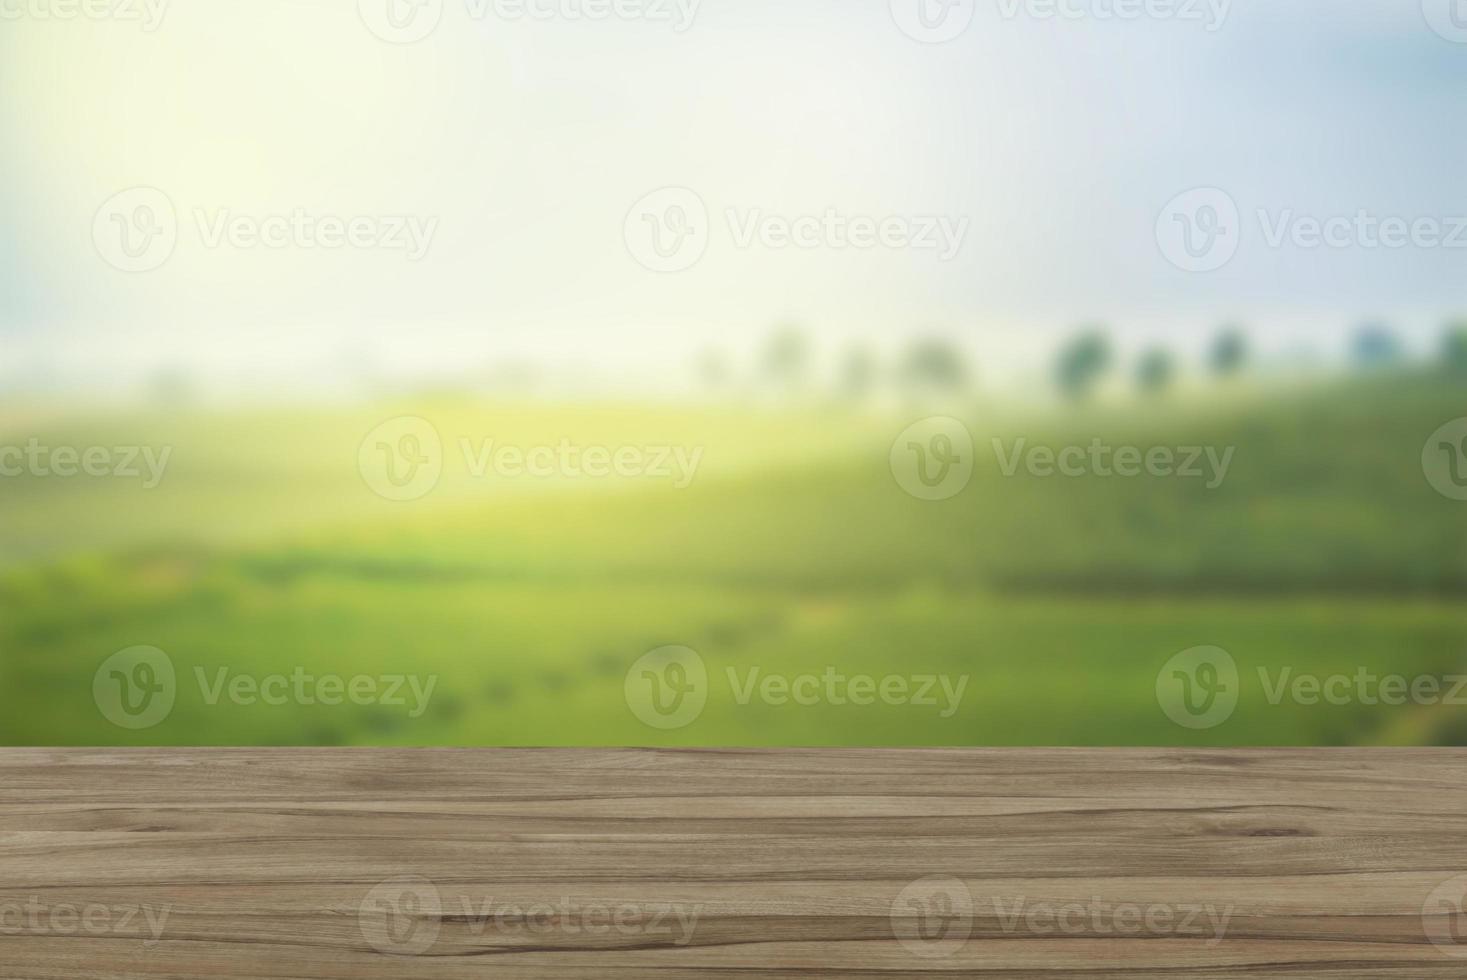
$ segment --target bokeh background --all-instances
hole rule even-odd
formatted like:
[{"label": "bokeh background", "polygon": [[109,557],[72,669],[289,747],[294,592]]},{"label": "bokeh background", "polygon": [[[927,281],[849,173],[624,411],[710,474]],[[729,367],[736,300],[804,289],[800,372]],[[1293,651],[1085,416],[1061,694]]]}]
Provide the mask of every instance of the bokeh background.
[{"label": "bokeh background", "polygon": [[[1451,675],[1467,672],[1467,502],[1467,444],[1428,445],[1441,427],[1467,415],[1467,248],[1272,245],[1258,216],[1452,218],[1467,214],[1467,46],[1432,28],[1431,1],[1233,0],[1217,29],[1180,19],[1043,18],[979,3],[967,31],[941,45],[907,37],[887,2],[703,0],[685,31],[650,19],[509,19],[448,1],[437,30],[413,45],[383,41],[351,0],[170,4],[153,31],[118,18],[62,20],[29,11],[0,24],[0,447],[149,447],[170,453],[161,481],[27,471],[0,479],[0,742],[8,744],[1463,744],[1467,706],[1270,703],[1257,673]],[[831,207],[846,215],[966,218],[964,247],[949,261],[927,249],[738,246],[725,214],[821,215]],[[437,222],[426,255],[376,248],[209,246],[195,216],[290,214],[419,217]],[[967,677],[966,696],[952,717],[911,705],[736,703],[725,670]],[[421,717],[383,705],[206,703],[192,677],[296,671],[438,678]],[[1226,480],[1005,475],[1002,457],[1022,438],[1026,445],[1232,448]],[[474,475],[460,442],[516,446],[679,447],[700,453],[695,478]],[[696,650],[710,671],[708,706],[684,728],[650,728],[627,704],[628,673],[645,653],[671,644]],[[109,656],[140,645],[165,651],[179,671],[177,703],[161,724],[130,730],[99,711],[93,680]],[[706,252],[687,270],[657,273],[638,262],[625,219],[650,191],[691,188],[708,209]],[[1237,712],[1214,728],[1179,727],[1158,705],[1157,674],[1181,650],[1225,648],[1240,668]],[[178,214],[177,248],[156,269],[121,272],[93,235],[99,207],[135,186],[161,190]],[[1208,273],[1181,270],[1158,241],[1158,219],[1182,191],[1217,187],[1238,205],[1236,256]],[[971,481],[946,500],[925,500],[902,486],[902,433],[931,416],[959,418],[972,436]],[[390,500],[370,462],[381,425],[423,419],[441,439],[441,476],[428,493]]]}]

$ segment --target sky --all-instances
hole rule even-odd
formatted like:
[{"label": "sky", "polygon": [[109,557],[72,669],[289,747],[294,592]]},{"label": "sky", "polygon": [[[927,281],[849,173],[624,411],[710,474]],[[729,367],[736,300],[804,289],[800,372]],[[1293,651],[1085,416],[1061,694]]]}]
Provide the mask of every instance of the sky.
[{"label": "sky", "polygon": [[[1454,35],[1449,1],[1150,0],[1158,16],[1119,19],[1114,0],[957,0],[938,30],[968,25],[942,44],[915,38],[910,0],[616,0],[625,17],[576,18],[580,0],[422,0],[437,27],[415,43],[396,43],[377,0],[201,0],[190,4],[118,0],[110,18],[59,20],[52,0],[0,0],[0,139],[7,178],[0,189],[0,377],[39,371],[99,390],[172,369],[228,386],[333,387],[362,372],[433,376],[521,361],[670,385],[710,346],[744,359],[777,323],[798,323],[831,351],[857,343],[892,350],[917,333],[956,337],[995,384],[1044,358],[1080,322],[1107,322],[1124,346],[1160,343],[1193,352],[1227,319],[1249,323],[1262,350],[1339,352],[1361,319],[1385,317],[1423,349],[1448,315],[1467,310],[1467,248],[1415,240],[1403,247],[1306,247],[1293,239],[1294,221],[1352,216],[1467,223],[1467,26]],[[1220,268],[1191,272],[1170,259],[1160,229],[1178,195],[1201,187],[1236,205],[1235,251]],[[140,200],[172,209],[173,245],[159,265],[131,272],[115,249]],[[639,213],[650,194],[669,188],[707,213],[689,213],[691,249],[665,270],[638,234],[677,234],[676,215]],[[858,248],[830,233],[828,219],[893,228],[891,241]],[[330,233],[287,229],[273,216],[357,226],[359,243],[329,247]],[[809,246],[780,244],[779,226],[817,221]],[[955,255],[940,242],[939,229],[962,230]],[[540,18],[514,17],[517,2],[539,4]]]}]

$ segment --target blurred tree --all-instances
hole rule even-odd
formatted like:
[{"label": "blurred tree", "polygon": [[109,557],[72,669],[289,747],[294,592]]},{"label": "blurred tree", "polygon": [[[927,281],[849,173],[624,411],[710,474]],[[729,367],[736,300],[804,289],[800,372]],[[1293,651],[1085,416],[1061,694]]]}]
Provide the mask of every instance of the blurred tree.
[{"label": "blurred tree", "polygon": [[148,387],[153,399],[161,404],[174,406],[187,404],[193,401],[196,393],[194,381],[184,368],[167,368],[156,372],[149,378]]},{"label": "blurred tree", "polygon": [[1170,386],[1176,374],[1176,362],[1171,353],[1161,348],[1153,348],[1143,354],[1138,364],[1136,375],[1136,383],[1139,390],[1147,394],[1158,394]]},{"label": "blurred tree", "polygon": [[1403,360],[1404,352],[1399,338],[1387,324],[1377,322],[1366,324],[1360,328],[1354,341],[1353,352],[1354,359],[1359,367],[1366,370],[1377,370],[1393,366]]},{"label": "blurred tree", "polygon": [[939,339],[926,339],[914,343],[904,356],[898,374],[903,387],[912,393],[948,396],[961,392],[967,386],[968,374],[962,353],[952,343]]},{"label": "blurred tree", "polygon": [[1094,328],[1083,332],[1068,343],[1060,352],[1056,372],[1057,382],[1062,392],[1071,399],[1080,400],[1088,396],[1103,375],[1110,367],[1112,355],[1110,342],[1101,328]]},{"label": "blurred tree", "polygon": [[1443,342],[1443,361],[1450,372],[1457,374],[1467,374],[1467,320],[1459,320],[1448,324]]},{"label": "blurred tree", "polygon": [[1241,372],[1247,364],[1249,354],[1246,336],[1241,328],[1234,326],[1227,326],[1220,331],[1208,353],[1208,364],[1214,375],[1221,377],[1231,377]]},{"label": "blurred tree", "polygon": [[839,384],[842,395],[853,400],[863,400],[870,396],[875,386],[877,375],[877,364],[875,356],[867,349],[860,347],[852,347],[846,354],[841,366]]},{"label": "blurred tree", "polygon": [[800,387],[807,381],[811,358],[810,346],[803,333],[793,326],[785,326],[776,331],[766,346],[761,363],[764,376],[773,388],[789,392]]},{"label": "blurred tree", "polygon": [[708,390],[716,390],[722,388],[729,382],[732,374],[727,357],[721,352],[715,349],[710,349],[703,352],[700,356],[697,363],[697,371],[699,380]]}]

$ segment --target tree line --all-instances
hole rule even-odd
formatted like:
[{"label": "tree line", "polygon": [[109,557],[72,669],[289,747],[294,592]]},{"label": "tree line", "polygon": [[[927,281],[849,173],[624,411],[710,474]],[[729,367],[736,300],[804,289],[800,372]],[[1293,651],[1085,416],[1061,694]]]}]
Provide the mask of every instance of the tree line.
[{"label": "tree line", "polygon": [[[857,346],[849,348],[837,363],[833,384],[839,395],[854,400],[866,399],[885,384],[910,394],[959,395],[968,390],[976,380],[967,356],[955,343],[935,336],[912,341],[891,364],[885,364],[868,348]],[[1141,395],[1157,396],[1175,385],[1182,373],[1182,363],[1174,352],[1158,345],[1143,349],[1130,365],[1122,365],[1105,326],[1091,325],[1080,329],[1060,347],[1053,360],[1052,380],[1058,393],[1069,400],[1084,401],[1122,369],[1129,369],[1128,383]],[[758,354],[755,370],[759,387],[774,394],[793,395],[809,390],[814,381],[815,354],[808,337],[796,327],[786,326],[774,331]],[[1406,347],[1387,323],[1368,322],[1355,331],[1349,358],[1358,371],[1376,372],[1402,366],[1407,362]],[[1255,363],[1246,328],[1231,323],[1217,330],[1204,352],[1204,373],[1219,382],[1244,376]],[[1446,325],[1437,358],[1438,367],[1452,374],[1467,377],[1467,320],[1456,320]],[[722,388],[733,381],[733,371],[721,355],[709,351],[700,362],[700,378],[709,388]]]}]

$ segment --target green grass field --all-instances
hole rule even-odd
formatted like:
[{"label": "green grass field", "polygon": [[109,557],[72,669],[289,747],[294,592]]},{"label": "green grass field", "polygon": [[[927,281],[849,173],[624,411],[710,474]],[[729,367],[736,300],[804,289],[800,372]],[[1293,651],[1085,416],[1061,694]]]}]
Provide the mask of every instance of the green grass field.
[{"label": "green grass field", "polygon": [[[1027,416],[974,405],[963,411],[977,444],[974,479],[955,499],[926,503],[902,492],[887,463],[893,437],[923,412],[879,413],[825,405],[781,410],[726,407],[497,404],[447,398],[368,409],[66,414],[37,408],[0,415],[0,444],[171,445],[168,475],[155,491],[116,478],[13,478],[0,481],[0,742],[8,744],[665,744],[669,745],[1456,744],[1467,742],[1467,708],[1444,705],[1270,703],[1259,670],[1314,674],[1467,674],[1467,505],[1436,494],[1421,472],[1422,443],[1443,422],[1467,414],[1462,384],[1425,374]],[[453,444],[459,436],[528,446],[570,439],[581,445],[673,444],[704,450],[696,481],[472,478]],[[1236,447],[1228,479],[1212,490],[1197,479],[1003,476],[992,438],[1056,446],[1074,443]],[[448,443],[443,481],[426,499],[391,503],[372,494],[357,470],[357,446],[378,422],[407,413],[430,419]],[[436,677],[421,714],[395,704],[207,703],[219,677],[288,675],[300,668],[314,675]],[[959,705],[739,702],[751,673],[963,678]],[[1237,711],[1223,725],[1199,731],[1176,726],[1157,705],[1157,673],[1176,652],[1203,645],[1229,650],[1240,671]],[[127,730],[106,721],[93,698],[93,675],[111,654],[137,645],[163,649],[178,670],[176,706],[155,728]],[[706,708],[684,728],[646,726],[628,706],[623,682],[641,655],[668,644],[693,648],[707,667]]]}]

